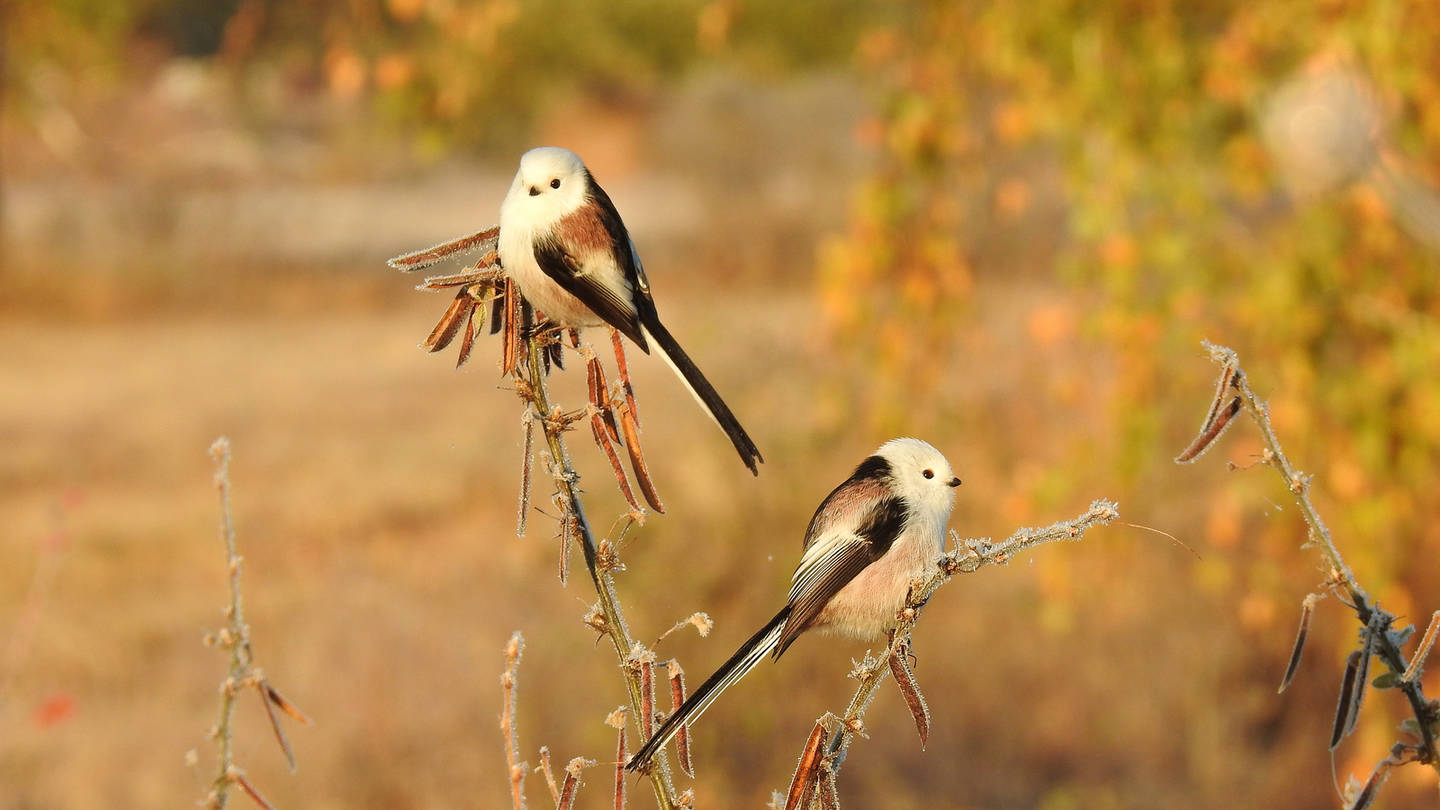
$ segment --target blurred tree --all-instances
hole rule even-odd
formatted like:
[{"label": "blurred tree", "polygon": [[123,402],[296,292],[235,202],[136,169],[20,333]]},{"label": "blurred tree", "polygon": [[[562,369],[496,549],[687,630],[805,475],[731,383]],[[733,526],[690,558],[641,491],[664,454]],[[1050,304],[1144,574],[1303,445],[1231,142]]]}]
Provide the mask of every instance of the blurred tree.
[{"label": "blurred tree", "polygon": [[[1422,544],[1440,544],[1433,491],[1440,482],[1440,261],[1431,247],[1437,228],[1429,184],[1440,142],[1440,6],[1421,0],[1344,4],[1136,1],[1096,6],[1062,0],[1035,4],[922,2],[907,23],[870,29],[858,50],[862,66],[889,87],[887,103],[867,133],[883,159],[857,196],[849,230],[823,251],[820,280],[830,327],[896,381],[923,392],[937,377],[927,357],[945,350],[972,276],[1016,271],[988,254],[984,235],[996,221],[1054,195],[1063,214],[1059,253],[1051,256],[1043,233],[1029,256],[1034,267],[1058,266],[1091,306],[1085,333],[1107,347],[1115,373],[1082,381],[1108,412],[1114,440],[1085,440],[1099,465],[1114,465],[1134,484],[1167,464],[1194,413],[1169,413],[1178,380],[1204,391],[1198,341],[1204,337],[1229,341],[1270,375],[1277,423],[1292,450],[1342,503],[1334,521],[1365,569],[1390,586]],[[1287,109],[1280,89],[1318,75],[1325,81]],[[1054,182],[1038,188],[1026,166],[1058,166]],[[1277,171],[1277,165],[1323,176],[1308,184]],[[1294,527],[1279,521],[1268,531],[1292,545]],[[875,402],[876,419],[893,419]]]},{"label": "blurred tree", "polygon": [[[536,116],[558,98],[575,95],[622,102],[639,98],[701,63],[730,62],[761,73],[846,62],[861,28],[894,16],[888,5],[874,0],[803,0],[782,4],[741,2],[737,0],[615,0],[601,4],[578,0],[478,0],[360,0],[340,4],[270,0],[137,0],[131,3],[61,0],[54,3],[9,4],[9,63],[22,69],[5,79],[32,96],[50,92],[35,81],[36,72],[62,73],[74,81],[123,77],[134,64],[133,47],[142,41],[172,55],[221,58],[244,86],[280,76],[285,94],[321,91],[342,101],[370,104],[394,129],[415,139],[424,154],[436,155],[453,147],[514,146],[527,136]],[[294,112],[267,84],[249,88],[251,113],[282,117]]]}]

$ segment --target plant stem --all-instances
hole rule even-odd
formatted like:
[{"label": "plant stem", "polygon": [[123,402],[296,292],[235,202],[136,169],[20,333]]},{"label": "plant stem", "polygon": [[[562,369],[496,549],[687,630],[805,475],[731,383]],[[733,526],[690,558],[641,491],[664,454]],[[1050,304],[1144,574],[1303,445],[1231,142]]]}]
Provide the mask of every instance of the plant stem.
[{"label": "plant stem", "polygon": [[222,684],[219,717],[214,732],[218,749],[217,774],[213,785],[214,807],[225,808],[228,800],[228,788],[233,780],[232,741],[231,723],[235,700],[243,680],[247,677],[251,660],[247,627],[244,622],[240,582],[241,559],[237,551],[231,504],[229,475],[230,449],[229,440],[223,437],[211,444],[210,452],[215,461],[215,482],[219,495],[221,513],[220,532],[227,556],[230,594],[230,603],[225,609],[227,627],[222,642],[229,647],[231,655],[227,680]]},{"label": "plant stem", "polygon": [[918,621],[921,611],[933,594],[958,573],[972,573],[987,565],[1006,563],[1017,554],[1040,544],[1057,541],[1079,541],[1089,528],[1109,523],[1119,517],[1118,506],[1109,500],[1099,499],[1092,502],[1087,512],[1072,520],[1059,522],[1040,529],[1027,528],[1019,530],[1000,543],[992,543],[982,538],[963,541],[952,531],[955,547],[941,556],[936,573],[913,589],[888,645],[879,657],[867,655],[854,674],[860,683],[836,729],[826,752],[831,771],[838,773],[842,756],[862,727],[863,714],[890,671],[889,660],[892,655],[904,655],[913,628]]},{"label": "plant stem", "polygon": [[[610,571],[599,566],[596,542],[583,508],[577,486],[580,477],[575,470],[559,428],[554,426],[550,419],[555,410],[549,396],[543,365],[543,346],[534,334],[527,333],[525,339],[528,356],[528,370],[529,400],[541,422],[553,462],[557,469],[556,483],[562,497],[566,499],[580,539],[587,568],[594,584],[606,623],[606,629],[619,660],[634,716],[640,718],[642,695],[638,675],[623,666],[635,645],[626,625]],[[663,755],[655,757],[656,766],[649,774],[659,807],[663,810],[674,810],[677,805],[667,759]]]},{"label": "plant stem", "polygon": [[[1258,427],[1269,454],[1266,460],[1282,477],[1295,500],[1308,527],[1310,538],[1320,550],[1336,582],[1342,586],[1361,624],[1369,628],[1377,612],[1382,612],[1382,624],[1387,628],[1394,617],[1384,613],[1373,603],[1345,561],[1309,496],[1309,477],[1298,471],[1285,454],[1273,429],[1266,404],[1260,401],[1248,383],[1248,377],[1239,371],[1238,355],[1227,347],[1206,343],[1213,361],[1236,370],[1234,386],[1239,393],[1243,407]],[[1434,726],[1434,709],[1426,698],[1419,679],[1398,684],[1416,717],[1422,741],[1422,760],[1440,773],[1440,758]],[[1404,653],[1386,631],[1373,633],[1375,652],[1392,672],[1402,676],[1408,668]]]}]

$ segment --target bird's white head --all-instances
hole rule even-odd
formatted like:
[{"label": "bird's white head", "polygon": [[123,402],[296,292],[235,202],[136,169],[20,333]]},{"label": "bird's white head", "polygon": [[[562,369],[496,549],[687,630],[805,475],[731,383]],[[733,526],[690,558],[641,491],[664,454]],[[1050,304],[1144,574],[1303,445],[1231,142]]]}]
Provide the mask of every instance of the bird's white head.
[{"label": "bird's white head", "polygon": [[947,459],[932,445],[914,438],[897,438],[883,444],[874,454],[890,463],[892,479],[899,495],[916,507],[947,515],[953,507],[955,490],[961,483]]},{"label": "bird's white head", "polygon": [[575,153],[559,147],[540,147],[528,151],[522,156],[518,170],[501,208],[500,223],[502,234],[506,229],[534,231],[546,228],[584,204],[591,182],[585,165]]}]

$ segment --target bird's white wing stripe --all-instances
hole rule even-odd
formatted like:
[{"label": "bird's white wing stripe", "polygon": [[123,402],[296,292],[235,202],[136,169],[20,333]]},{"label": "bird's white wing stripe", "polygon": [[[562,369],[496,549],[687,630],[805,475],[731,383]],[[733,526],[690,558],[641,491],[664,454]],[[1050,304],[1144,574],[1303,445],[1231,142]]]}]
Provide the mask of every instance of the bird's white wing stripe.
[{"label": "bird's white wing stripe", "polygon": [[857,535],[847,532],[832,532],[813,543],[806,550],[792,578],[792,586],[788,600],[793,604],[800,595],[811,590],[815,584],[821,581],[853,553],[856,547],[866,542]]}]

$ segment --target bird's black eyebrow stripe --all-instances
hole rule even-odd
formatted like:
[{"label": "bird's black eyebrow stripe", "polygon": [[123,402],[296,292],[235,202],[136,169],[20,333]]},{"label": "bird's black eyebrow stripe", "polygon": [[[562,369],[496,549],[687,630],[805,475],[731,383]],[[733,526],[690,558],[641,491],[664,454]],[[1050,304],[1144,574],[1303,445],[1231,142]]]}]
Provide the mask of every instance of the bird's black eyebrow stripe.
[{"label": "bird's black eyebrow stripe", "polygon": [[870,553],[872,561],[885,553],[904,530],[909,509],[906,501],[898,496],[884,499],[868,517],[865,523],[857,529],[856,534],[869,542],[871,546]]}]

